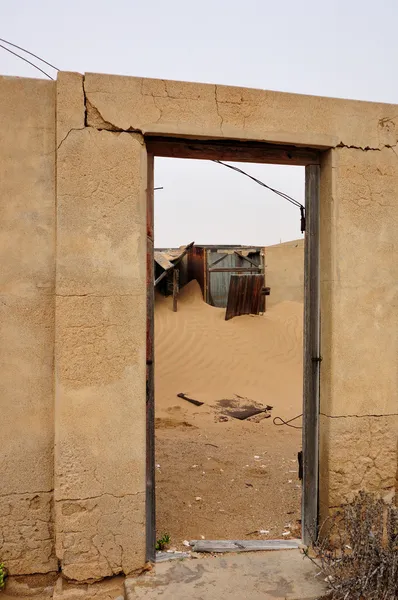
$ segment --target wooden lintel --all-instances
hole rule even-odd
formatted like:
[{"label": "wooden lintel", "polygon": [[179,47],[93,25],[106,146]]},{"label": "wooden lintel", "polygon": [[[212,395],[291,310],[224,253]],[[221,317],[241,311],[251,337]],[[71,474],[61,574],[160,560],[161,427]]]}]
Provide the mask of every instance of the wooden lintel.
[{"label": "wooden lintel", "polygon": [[148,152],[160,157],[183,158],[209,160],[215,160],[277,164],[302,166],[320,164],[319,152],[314,149],[304,147],[254,142],[244,142],[237,140],[195,140],[154,136],[146,136],[145,141]]}]

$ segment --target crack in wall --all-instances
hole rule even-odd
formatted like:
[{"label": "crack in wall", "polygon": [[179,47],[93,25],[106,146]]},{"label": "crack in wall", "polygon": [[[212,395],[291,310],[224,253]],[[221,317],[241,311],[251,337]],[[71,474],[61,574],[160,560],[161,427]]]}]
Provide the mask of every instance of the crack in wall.
[{"label": "crack in wall", "polygon": [[97,298],[103,298],[126,297],[134,297],[145,296],[145,292],[138,292],[134,293],[119,294],[115,293],[104,295],[106,294],[87,293],[77,294],[79,293],[73,294],[66,294],[56,293],[54,296],[64,298],[78,298],[82,297]]},{"label": "crack in wall", "polygon": [[34,496],[40,494],[50,494],[54,492],[54,488],[50,490],[42,491],[35,491],[19,492],[15,492],[7,494],[0,494],[0,498],[4,498],[18,496],[16,497],[23,496]]},{"label": "crack in wall", "polygon": [[223,132],[223,128],[224,120],[223,116],[220,114],[218,96],[218,87],[219,86],[215,85],[215,102],[217,114],[220,119],[220,128],[221,132]]},{"label": "crack in wall", "polygon": [[64,142],[69,136],[73,131],[82,131],[86,128],[84,127],[80,128],[74,128],[70,129],[64,137],[57,146],[56,150],[58,151]]},{"label": "crack in wall", "polygon": [[86,111],[86,119],[90,118],[98,126],[86,125],[99,131],[106,130],[106,131],[122,133],[135,133],[142,134],[142,131],[131,126],[126,129],[117,126],[109,121],[105,120],[98,108],[93,105],[87,97],[85,101]]},{"label": "crack in wall", "polygon": [[394,152],[394,148],[398,146],[398,141],[397,143],[393,145],[389,144],[384,144],[380,147],[363,146],[349,145],[345,144],[342,140],[333,148],[339,148],[356,149],[364,152],[373,151],[380,152],[384,149],[392,149]]},{"label": "crack in wall", "polygon": [[[135,133],[144,136],[145,132],[141,128],[130,125],[128,128],[123,128],[105,119],[100,111],[88,97],[85,88],[85,76],[83,74],[82,83],[84,102],[84,120],[85,128],[91,128],[100,131],[104,130],[116,133]],[[363,152],[373,151],[380,152],[385,148],[390,149],[398,156],[394,149],[398,146],[398,140],[396,144],[384,144],[378,147],[366,146],[359,146],[351,144],[347,144],[341,141],[337,144],[329,148],[342,148],[359,150]],[[144,93],[142,88],[144,80],[142,78],[141,91],[141,95],[152,98],[156,107],[160,114],[155,122],[159,123],[163,115],[163,111],[154,99],[160,98],[181,99],[171,95],[167,89],[166,81],[162,80],[164,84],[166,96],[161,95]],[[216,111],[220,121],[220,130],[223,131],[224,118],[220,113],[219,104],[227,104],[231,102],[218,100],[218,85],[214,86],[214,96]],[[62,144],[72,131],[82,130],[83,128],[70,130],[57,147],[58,150]],[[381,124],[392,122],[392,118],[386,117],[379,120]],[[239,102],[232,102],[234,104],[239,104]],[[93,124],[89,124],[90,118]],[[244,123],[246,120],[246,116],[244,116]]]},{"label": "crack in wall", "polygon": [[336,419],[357,418],[380,418],[397,417],[398,413],[375,414],[364,414],[356,415],[358,414],[344,415],[330,415],[320,412],[319,414],[322,416],[332,419]]},{"label": "crack in wall", "polygon": [[98,499],[106,496],[110,496],[117,499],[123,499],[129,497],[133,497],[146,494],[146,490],[133,493],[127,493],[120,495],[105,492],[101,494],[90,497],[80,498],[59,498],[61,499],[56,498],[54,502],[81,502],[85,501]]}]

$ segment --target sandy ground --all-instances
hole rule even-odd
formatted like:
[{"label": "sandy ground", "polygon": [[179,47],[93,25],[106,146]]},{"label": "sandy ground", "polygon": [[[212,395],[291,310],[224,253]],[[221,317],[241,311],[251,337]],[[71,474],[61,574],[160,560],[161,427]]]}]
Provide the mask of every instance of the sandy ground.
[{"label": "sandy ground", "polygon": [[[289,530],[294,537],[299,534],[297,528],[300,517],[301,486],[298,477],[297,451],[301,449],[301,430],[273,425],[273,417],[292,418],[302,412],[302,323],[303,307],[301,303],[283,302],[273,307],[262,316],[241,316],[225,322],[225,310],[204,304],[198,282],[192,282],[181,291],[177,313],[172,313],[171,298],[156,297],[155,310],[155,349],[156,469],[157,537],[170,533],[172,547],[180,548],[184,539],[265,539],[280,538]],[[248,404],[269,405],[273,407],[270,418],[256,417],[244,422],[224,415],[233,406],[244,406]],[[199,408],[176,396],[180,392],[205,403]],[[301,419],[293,424],[301,425]]]}]

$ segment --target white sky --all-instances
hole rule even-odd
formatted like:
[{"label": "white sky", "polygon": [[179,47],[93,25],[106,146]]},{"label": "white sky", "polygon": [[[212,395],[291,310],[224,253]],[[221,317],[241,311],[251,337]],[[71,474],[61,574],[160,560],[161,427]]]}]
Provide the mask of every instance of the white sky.
[{"label": "white sky", "polygon": [[[116,0],[109,2],[102,0],[0,0],[0,37],[26,47],[63,70],[108,73],[234,85],[309,94],[398,103],[397,63],[398,59],[398,0],[287,0],[280,2],[265,0]],[[214,163],[165,159],[156,159],[156,185],[165,187],[156,193],[156,244],[160,246],[179,245],[187,242],[269,244],[300,237],[299,211],[242,176]],[[301,168],[245,164],[240,167],[303,202],[304,174]],[[0,48],[0,74],[33,77],[42,75]]]}]

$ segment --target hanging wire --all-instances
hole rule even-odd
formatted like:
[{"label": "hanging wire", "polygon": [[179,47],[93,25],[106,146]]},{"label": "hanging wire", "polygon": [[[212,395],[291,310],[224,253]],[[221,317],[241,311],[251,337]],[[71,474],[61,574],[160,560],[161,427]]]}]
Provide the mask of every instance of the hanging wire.
[{"label": "hanging wire", "polygon": [[297,426],[289,424],[303,416],[303,412],[301,414],[291,419],[286,421],[280,417],[276,416],[273,420],[273,424],[277,426],[281,426],[285,425],[296,429],[302,429],[302,426]]},{"label": "hanging wire", "polygon": [[[1,48],[22,60],[32,66],[37,70],[44,74],[47,77],[52,80],[55,79],[50,75],[47,72],[37,65],[23,56],[0,43],[0,48]],[[0,38],[0,42],[7,44],[24,52],[59,72],[59,69],[50,63],[41,58],[37,55],[29,51],[22,47],[15,44],[4,39]]]},{"label": "hanging wire", "polygon": [[301,232],[303,233],[305,230],[305,207],[298,201],[287,194],[276,189],[270,186],[239,168],[232,165],[230,165],[219,160],[214,160],[212,161],[228,168],[237,172],[244,175],[263,187],[271,191],[289,202],[300,209],[301,221]]},{"label": "hanging wire", "polygon": [[0,42],[2,42],[13,47],[18,49],[32,56],[40,61],[45,64],[53,68],[58,71],[60,70],[55,66],[43,59],[37,55],[24,48],[13,43],[7,40],[0,38]]},{"label": "hanging wire", "polygon": [[52,77],[42,69],[36,65],[34,63],[23,57],[18,54],[10,49],[0,44],[0,47],[24,61],[32,66],[36,69],[41,72],[49,78],[49,79],[54,80],[54,78]]}]

